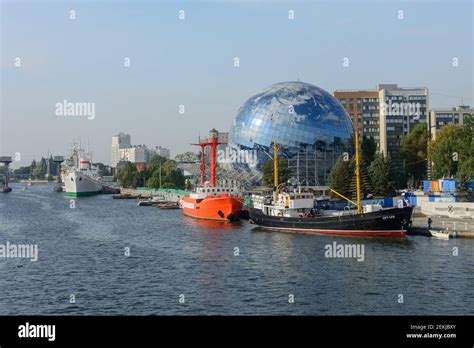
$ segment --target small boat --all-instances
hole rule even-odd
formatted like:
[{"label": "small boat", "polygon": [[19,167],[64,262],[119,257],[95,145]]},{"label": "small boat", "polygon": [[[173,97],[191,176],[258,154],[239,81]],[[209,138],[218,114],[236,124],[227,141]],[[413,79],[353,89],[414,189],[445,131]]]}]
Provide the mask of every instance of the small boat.
[{"label": "small boat", "polygon": [[447,240],[450,238],[450,234],[448,231],[444,230],[429,230],[431,236],[438,239]]},{"label": "small boat", "polygon": [[138,202],[138,206],[153,206],[157,204],[165,202],[164,198],[162,197],[154,197],[150,199],[141,200]]},{"label": "small boat", "polygon": [[168,202],[164,203],[160,203],[156,204],[156,207],[160,209],[180,209],[178,203],[174,202]]}]

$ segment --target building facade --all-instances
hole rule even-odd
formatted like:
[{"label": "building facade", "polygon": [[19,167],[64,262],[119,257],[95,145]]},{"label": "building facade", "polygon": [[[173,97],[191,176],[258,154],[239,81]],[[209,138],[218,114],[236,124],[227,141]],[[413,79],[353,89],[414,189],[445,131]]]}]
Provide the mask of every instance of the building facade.
[{"label": "building facade", "polygon": [[134,163],[147,163],[148,159],[148,150],[146,146],[144,145],[136,145],[128,148],[121,149],[119,150],[120,156],[120,160],[124,161],[128,161]]},{"label": "building facade", "polygon": [[334,95],[346,110],[353,121],[357,118],[360,136],[365,135],[374,139],[377,145],[378,152],[390,157],[395,164],[402,164],[399,150],[401,138],[410,132],[413,127],[418,123],[427,122],[428,117],[427,112],[429,103],[428,90],[426,87],[418,88],[406,88],[400,87],[396,84],[379,84],[376,89],[370,90],[338,90],[334,92]]},{"label": "building facade", "polygon": [[111,167],[116,168],[119,163],[128,161],[134,163],[146,163],[150,161],[152,157],[156,154],[168,159],[170,158],[170,150],[160,146],[156,146],[152,149],[148,149],[145,145],[131,145],[131,138],[129,134],[120,133],[112,137],[111,154]]},{"label": "building facade", "polygon": [[130,136],[129,134],[120,133],[112,137],[111,154],[111,167],[115,168],[120,161],[121,159],[121,155],[120,150],[125,149],[131,147]]},{"label": "building facade", "polygon": [[450,108],[444,108],[434,109],[430,110],[429,114],[429,118],[428,127],[429,125],[431,139],[435,139],[439,133],[442,127],[447,124],[462,125],[464,124],[464,119],[468,116],[474,113],[474,108],[464,105],[459,105],[461,106]]}]

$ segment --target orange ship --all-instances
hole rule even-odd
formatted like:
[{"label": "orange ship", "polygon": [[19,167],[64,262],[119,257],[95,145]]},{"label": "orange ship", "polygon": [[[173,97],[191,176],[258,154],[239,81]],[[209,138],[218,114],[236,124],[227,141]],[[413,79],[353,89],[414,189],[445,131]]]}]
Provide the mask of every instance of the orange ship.
[{"label": "orange ship", "polygon": [[[196,218],[202,219],[224,221],[234,221],[239,219],[243,205],[243,200],[236,194],[236,190],[232,187],[216,186],[216,151],[218,143],[218,133],[214,128],[210,133],[210,138],[193,145],[201,146],[201,187],[197,188],[196,192],[184,197],[181,201],[181,206],[185,215]],[[205,147],[210,145],[210,183],[205,183]]]}]

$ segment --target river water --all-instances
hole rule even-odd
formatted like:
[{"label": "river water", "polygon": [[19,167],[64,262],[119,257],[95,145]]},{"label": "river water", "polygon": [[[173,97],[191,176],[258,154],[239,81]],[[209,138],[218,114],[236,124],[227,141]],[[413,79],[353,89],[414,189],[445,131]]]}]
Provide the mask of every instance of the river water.
[{"label": "river water", "polygon": [[[13,192],[0,195],[0,244],[37,244],[39,261],[34,262],[26,258],[0,258],[0,315],[72,314],[93,315],[115,315],[286,314],[292,315],[403,314],[429,315],[444,314],[474,314],[474,239],[437,240],[421,236],[403,238],[323,236],[264,231],[244,221],[234,224],[205,222],[182,216],[181,210],[162,210],[152,207],[138,207],[135,200],[114,200],[109,194],[72,200],[61,193],[53,193],[53,185],[35,185],[24,191],[21,184],[12,184]],[[326,247],[334,244],[358,244],[364,246],[364,259],[325,257]]]}]

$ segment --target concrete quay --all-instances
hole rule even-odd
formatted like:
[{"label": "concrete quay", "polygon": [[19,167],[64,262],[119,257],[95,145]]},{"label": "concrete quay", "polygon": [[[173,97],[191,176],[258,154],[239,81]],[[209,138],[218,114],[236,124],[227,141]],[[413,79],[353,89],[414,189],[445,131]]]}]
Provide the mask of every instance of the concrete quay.
[{"label": "concrete quay", "polygon": [[[452,218],[441,216],[431,216],[432,222],[431,226],[435,229],[447,229],[452,232],[456,232],[456,237],[469,238],[474,238],[474,219],[466,218]],[[419,209],[415,209],[414,213],[412,217],[412,227],[408,233],[410,235],[421,235],[430,236],[428,225],[428,219],[429,217],[422,214]]]}]

